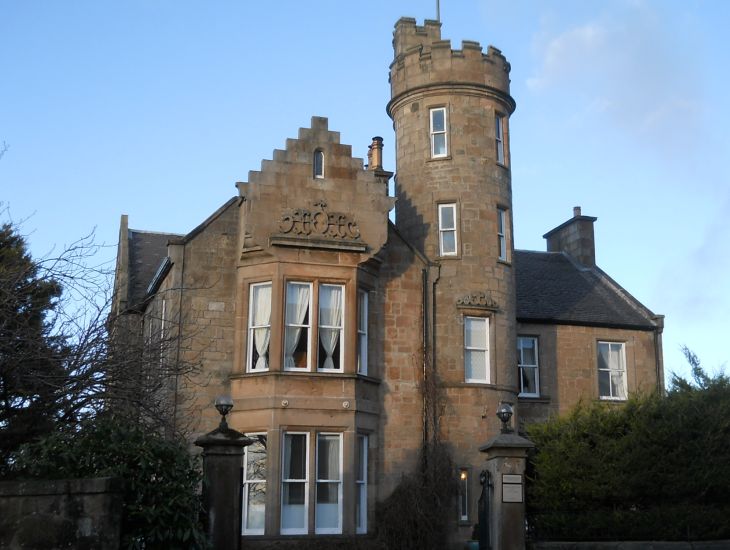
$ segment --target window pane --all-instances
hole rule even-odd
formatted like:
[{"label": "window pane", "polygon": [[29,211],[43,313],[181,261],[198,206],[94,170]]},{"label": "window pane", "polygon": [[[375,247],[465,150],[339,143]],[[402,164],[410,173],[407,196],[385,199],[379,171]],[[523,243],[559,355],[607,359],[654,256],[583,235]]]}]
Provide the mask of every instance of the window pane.
[{"label": "window pane", "polygon": [[434,132],[441,132],[445,131],[445,109],[435,109],[431,111],[432,126],[431,131]]},{"label": "window pane", "polygon": [[524,338],[520,339],[522,352],[522,359],[521,363],[524,365],[536,365],[535,346],[535,340],[531,338]]},{"label": "window pane", "polygon": [[465,318],[465,346],[471,348],[477,348],[486,349],[487,347],[486,319],[472,318]]},{"label": "window pane", "polygon": [[316,529],[328,529],[337,530],[340,524],[339,519],[340,512],[339,497],[339,483],[317,483],[316,522]]},{"label": "window pane", "polygon": [[521,377],[521,392],[527,394],[535,394],[537,388],[536,379],[537,369],[534,367],[520,367]]},{"label": "window pane", "polygon": [[446,231],[441,233],[442,243],[442,247],[441,254],[454,254],[456,251],[456,233],[453,231]]},{"label": "window pane", "polygon": [[356,475],[357,481],[361,481],[366,479],[365,460],[366,454],[367,436],[358,436],[358,445],[357,464],[357,468]]},{"label": "window pane", "polygon": [[486,380],[486,351],[475,351],[465,350],[465,362],[466,380]]},{"label": "window pane", "polygon": [[339,473],[340,462],[339,453],[340,435],[331,434],[333,435],[318,434],[317,463],[317,478],[321,480],[339,480],[340,472]]},{"label": "window pane", "polygon": [[439,210],[440,210],[440,221],[442,230],[455,229],[455,222],[454,218],[455,210],[454,206],[449,205],[447,206],[441,206]]},{"label": "window pane", "polygon": [[247,485],[245,530],[249,531],[254,530],[259,530],[263,532],[265,517],[265,493],[266,483],[252,483]]},{"label": "window pane", "polygon": [[599,384],[599,395],[603,397],[611,397],[610,386],[610,376],[608,370],[599,370],[598,374]]},{"label": "window pane", "polygon": [[599,369],[609,369],[609,345],[602,342],[598,344],[598,365]]},{"label": "window pane", "polygon": [[306,479],[306,434],[286,434],[284,442],[285,447],[284,452],[284,468],[283,475],[284,479]]},{"label": "window pane", "polygon": [[266,457],[265,436],[254,436],[256,442],[246,448],[246,480],[266,480]]},{"label": "window pane", "polygon": [[282,529],[291,529],[306,530],[305,483],[301,482],[291,483],[292,482],[284,483],[282,498]]},{"label": "window pane", "polygon": [[446,155],[446,135],[442,133],[443,134],[433,134],[433,154],[436,156],[442,156]]}]

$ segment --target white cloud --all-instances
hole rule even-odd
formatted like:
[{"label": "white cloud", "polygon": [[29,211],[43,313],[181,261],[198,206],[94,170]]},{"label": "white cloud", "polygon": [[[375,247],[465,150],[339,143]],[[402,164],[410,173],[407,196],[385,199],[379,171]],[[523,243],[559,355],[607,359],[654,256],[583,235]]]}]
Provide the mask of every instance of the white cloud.
[{"label": "white cloud", "polygon": [[601,25],[594,23],[589,23],[584,25],[570,29],[549,40],[543,48],[543,56],[542,63],[537,75],[528,78],[527,83],[528,87],[533,90],[541,90],[557,84],[564,78],[576,73],[590,63],[592,58],[605,46],[608,33]]}]

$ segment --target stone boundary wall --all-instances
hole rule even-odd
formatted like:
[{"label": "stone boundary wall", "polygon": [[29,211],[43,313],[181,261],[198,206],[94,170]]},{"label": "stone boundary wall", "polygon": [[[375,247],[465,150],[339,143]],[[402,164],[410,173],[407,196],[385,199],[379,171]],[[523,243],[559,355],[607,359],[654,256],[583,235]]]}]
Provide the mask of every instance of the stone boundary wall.
[{"label": "stone boundary wall", "polygon": [[724,550],[730,548],[730,540],[723,541],[693,541],[680,542],[658,541],[622,541],[600,542],[535,542],[527,545],[530,550]]},{"label": "stone boundary wall", "polygon": [[119,549],[122,511],[122,480],[115,478],[94,478],[90,479],[16,481],[0,482],[0,550],[39,549],[115,550]]}]

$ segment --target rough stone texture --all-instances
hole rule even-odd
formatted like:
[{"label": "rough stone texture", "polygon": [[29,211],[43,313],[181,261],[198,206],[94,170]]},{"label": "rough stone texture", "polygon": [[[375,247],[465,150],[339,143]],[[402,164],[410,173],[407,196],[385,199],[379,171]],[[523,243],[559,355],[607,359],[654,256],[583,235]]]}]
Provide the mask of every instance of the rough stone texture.
[{"label": "rough stone texture", "polygon": [[121,490],[121,480],[110,478],[96,478],[90,479],[0,482],[0,550],[40,549],[116,550],[119,546],[122,507]]},{"label": "rough stone texture", "polygon": [[[491,47],[485,56],[477,43],[465,42],[460,50],[452,50],[449,42],[441,40],[439,23],[427,21],[424,27],[417,26],[414,20],[402,19],[395,25],[394,40],[395,57],[390,74],[392,97],[387,109],[393,119],[397,143],[396,224],[403,237],[432,262],[428,282],[430,332],[437,343],[433,357],[434,368],[443,385],[446,407],[442,422],[443,438],[450,443],[457,467],[470,467],[474,473],[469,480],[469,493],[479,494],[478,473],[484,461],[477,448],[495,433],[499,423],[493,415],[501,401],[516,403],[515,308],[515,285],[512,264],[512,201],[507,120],[516,105],[509,94],[509,65],[499,51]],[[465,383],[464,360],[464,321],[467,315],[489,319],[489,383]],[[456,203],[458,247],[456,256],[440,256],[438,207],[440,203]],[[430,108],[445,107],[447,112],[448,157],[431,159]],[[495,115],[504,116],[505,165],[497,162],[495,135]],[[499,260],[498,209],[507,211],[507,258]],[[467,295],[485,293],[488,307],[468,302],[460,307],[456,303]],[[460,528],[460,538],[468,538],[472,529],[465,525]],[[471,524],[477,520],[475,500],[469,513]]]},{"label": "rough stone texture", "polygon": [[652,331],[646,331],[565,325],[548,325],[519,323],[518,328],[519,335],[538,336],[540,380],[540,398],[519,398],[522,423],[545,420],[550,414],[565,414],[582,399],[599,399],[598,379],[597,346],[598,341],[624,342],[625,348],[627,384],[629,394],[640,392],[650,392],[657,388],[660,374],[657,370],[655,343],[656,334]]}]

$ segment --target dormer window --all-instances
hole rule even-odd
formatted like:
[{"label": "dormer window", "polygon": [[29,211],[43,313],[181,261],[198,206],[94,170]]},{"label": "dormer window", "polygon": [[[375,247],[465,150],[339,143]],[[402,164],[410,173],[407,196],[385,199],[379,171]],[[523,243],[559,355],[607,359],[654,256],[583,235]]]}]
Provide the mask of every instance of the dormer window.
[{"label": "dormer window", "polygon": [[324,152],[318,149],[314,151],[313,158],[313,178],[324,178]]}]

